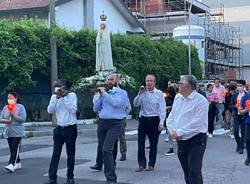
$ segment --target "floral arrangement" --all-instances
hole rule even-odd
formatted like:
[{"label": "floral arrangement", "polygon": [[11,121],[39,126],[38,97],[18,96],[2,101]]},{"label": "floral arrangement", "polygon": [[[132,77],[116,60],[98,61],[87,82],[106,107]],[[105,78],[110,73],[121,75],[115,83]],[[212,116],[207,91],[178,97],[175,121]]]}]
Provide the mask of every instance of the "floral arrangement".
[{"label": "floral arrangement", "polygon": [[[102,75],[100,75],[96,74],[96,75],[89,77],[80,79],[78,83],[72,87],[72,90],[76,92],[79,92],[87,90],[96,90],[97,87],[101,86],[105,86],[106,84],[106,77],[105,77]],[[119,82],[121,86],[127,87],[136,88],[136,83],[134,78],[129,76],[125,74],[118,74],[119,76]]]}]

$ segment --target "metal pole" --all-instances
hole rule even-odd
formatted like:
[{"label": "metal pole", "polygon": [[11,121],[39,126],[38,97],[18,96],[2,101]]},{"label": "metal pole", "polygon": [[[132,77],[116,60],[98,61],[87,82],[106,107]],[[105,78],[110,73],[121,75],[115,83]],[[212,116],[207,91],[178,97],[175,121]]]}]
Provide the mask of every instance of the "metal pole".
[{"label": "metal pole", "polygon": [[[50,38],[50,42],[51,58],[51,84],[52,94],[53,92],[53,85],[54,81],[58,79],[58,75],[57,58],[57,44],[55,36],[52,35]],[[52,31],[56,24],[55,19],[55,0],[50,0],[49,12],[50,14],[50,31],[51,29]]]},{"label": "metal pole", "polygon": [[190,19],[191,15],[191,11],[193,3],[193,0],[192,1],[190,7],[189,6],[188,16],[189,22],[188,20],[189,24],[189,28],[188,41],[189,42],[188,47],[188,51],[189,65],[189,75],[191,75],[192,74],[191,69],[191,17]]},{"label": "metal pole", "polygon": [[[51,59],[51,88],[52,94],[54,93],[54,89],[53,87],[54,81],[58,79],[58,75],[57,58],[57,42],[55,36],[51,35],[50,40]],[[50,0],[49,9],[50,18],[49,16],[50,30],[52,31],[56,24],[55,15],[55,0]],[[52,116],[52,126],[56,126],[56,118],[54,113]]]}]

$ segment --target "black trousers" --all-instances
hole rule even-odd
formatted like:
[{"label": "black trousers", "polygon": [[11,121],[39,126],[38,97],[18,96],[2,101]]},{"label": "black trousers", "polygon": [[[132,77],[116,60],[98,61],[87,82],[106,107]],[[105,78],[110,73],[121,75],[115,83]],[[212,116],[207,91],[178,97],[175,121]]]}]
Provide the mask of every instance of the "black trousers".
[{"label": "black trousers", "polygon": [[206,146],[207,140],[207,136],[205,133],[201,133],[187,140],[183,141],[177,141],[178,147],[178,157],[184,172],[186,184],[203,184],[202,171],[202,162]]},{"label": "black trousers", "polygon": [[216,115],[217,109],[215,105],[216,104],[211,104],[209,105],[208,118],[208,132],[211,134],[213,134],[214,128],[214,123]]},{"label": "black trousers", "polygon": [[[243,117],[238,115],[235,115],[233,118],[234,122],[233,123],[233,130],[235,138],[237,145],[237,150],[242,150],[244,149],[245,137],[245,123]],[[241,133],[241,137],[240,135],[239,133]]]},{"label": "black trousers", "polygon": [[150,166],[154,167],[156,162],[157,148],[160,132],[158,128],[160,119],[158,118],[160,117],[145,117],[141,116],[139,119],[138,132],[138,165],[144,167],[146,167],[146,162],[147,162],[145,154],[145,140],[147,135],[149,140],[150,145],[149,158],[148,166]]},{"label": "black trousers", "polygon": [[15,165],[15,163],[19,163],[21,161],[19,155],[21,144],[21,139],[23,138],[19,137],[9,137],[11,138],[7,138],[8,143],[10,152],[10,155],[9,164],[11,164]]},{"label": "black trousers", "polygon": [[57,180],[57,171],[61,153],[64,143],[66,144],[67,162],[67,178],[71,180],[74,176],[73,171],[74,173],[75,157],[76,142],[77,134],[77,125],[70,125],[72,126],[63,127],[57,126],[53,131],[53,139],[54,143],[53,148],[53,153],[49,169],[49,176],[50,180],[55,181]]},{"label": "black trousers", "polygon": [[245,123],[245,134],[246,146],[247,154],[247,158],[250,159],[250,123]]},{"label": "black trousers", "polygon": [[104,172],[107,182],[117,182],[117,177],[115,173],[115,167],[113,151],[116,143],[117,143],[118,138],[122,131],[122,130],[124,127],[123,119],[119,120],[113,119],[100,119],[99,131],[99,135],[100,145],[102,149],[102,153],[104,164]]},{"label": "black trousers", "polygon": [[[98,140],[97,151],[96,162],[96,166],[97,164],[99,168],[102,168],[103,164],[103,157],[102,153],[101,140],[101,135],[100,122],[99,120],[97,127],[97,136]],[[118,148],[118,140],[117,140],[114,146],[113,154],[114,164],[116,165],[117,152]]]}]

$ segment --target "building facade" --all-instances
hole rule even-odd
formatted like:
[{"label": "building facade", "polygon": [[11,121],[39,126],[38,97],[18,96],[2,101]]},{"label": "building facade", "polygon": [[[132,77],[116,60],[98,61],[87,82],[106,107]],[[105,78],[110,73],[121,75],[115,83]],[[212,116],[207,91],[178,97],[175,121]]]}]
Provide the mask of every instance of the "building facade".
[{"label": "building facade", "polygon": [[[109,31],[115,33],[120,33],[125,34],[129,32],[144,32],[144,28],[141,24],[129,10],[122,0],[57,0],[55,9],[56,15],[56,21],[59,26],[74,30],[79,30],[82,28],[87,28],[93,30],[98,30],[100,21],[100,15],[104,12],[108,18],[107,22]],[[49,0],[12,0],[14,1],[6,0],[2,0],[0,3],[0,18],[4,18],[19,19],[25,17],[36,17],[45,21],[49,22]]]},{"label": "building facade", "polygon": [[[155,37],[169,37],[173,36],[173,30],[181,26],[190,25],[203,27],[205,31],[205,39],[204,43],[205,51],[205,78],[210,79],[218,78],[225,79],[229,79],[225,76],[233,76],[235,77],[230,79],[242,79],[242,67],[243,63],[242,50],[242,34],[237,25],[231,25],[224,21],[224,12],[221,8],[216,12],[211,9],[208,4],[202,1],[194,0],[124,0],[124,1],[130,9],[142,23],[148,32],[153,33]],[[230,73],[236,75],[227,75]]]},{"label": "building facade", "polygon": [[241,29],[243,33],[243,79],[250,79],[250,28],[250,1],[248,0],[203,0],[204,3],[208,4],[211,8],[212,10],[216,10],[222,3],[224,7],[224,17],[226,21],[241,28]]}]

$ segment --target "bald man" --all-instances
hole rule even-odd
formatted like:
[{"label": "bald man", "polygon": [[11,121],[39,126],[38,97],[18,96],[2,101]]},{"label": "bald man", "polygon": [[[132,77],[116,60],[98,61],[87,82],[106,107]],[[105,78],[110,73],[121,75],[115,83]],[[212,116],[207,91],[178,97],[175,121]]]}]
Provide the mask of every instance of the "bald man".
[{"label": "bald man", "polygon": [[117,74],[112,74],[107,77],[108,90],[102,87],[99,88],[100,95],[96,101],[94,101],[94,108],[93,106],[94,111],[99,113],[100,120],[99,129],[100,147],[101,145],[104,164],[104,173],[108,184],[117,184],[117,177],[115,173],[115,166],[114,162],[113,155],[114,146],[125,125],[124,120],[125,115],[126,117],[126,109],[128,100],[128,96],[126,91],[122,89],[118,86],[119,79]]}]

